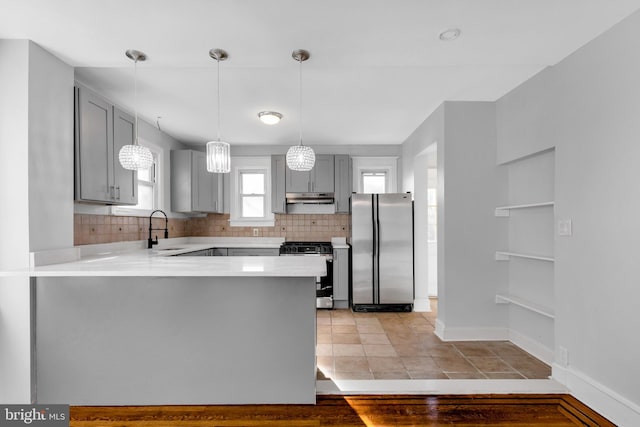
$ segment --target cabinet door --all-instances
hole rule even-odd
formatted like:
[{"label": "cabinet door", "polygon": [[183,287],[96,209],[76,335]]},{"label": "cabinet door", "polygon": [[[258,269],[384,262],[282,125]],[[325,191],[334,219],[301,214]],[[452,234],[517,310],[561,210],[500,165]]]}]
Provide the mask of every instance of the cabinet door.
[{"label": "cabinet door", "polygon": [[193,151],[193,160],[192,164],[194,169],[192,172],[193,176],[193,210],[199,212],[218,212],[219,201],[218,200],[218,174],[208,172],[206,168],[206,154],[202,152]]},{"label": "cabinet door", "polygon": [[350,198],[352,191],[352,164],[350,156],[346,155],[335,155],[335,203],[336,213],[349,213],[350,209]]},{"label": "cabinet door", "polygon": [[311,172],[312,177],[311,192],[327,192],[329,193],[334,192],[334,155],[316,155],[316,161],[314,167]]},{"label": "cabinet door", "polygon": [[81,88],[76,88],[76,128],[75,133],[76,167],[75,196],[76,200],[91,201],[112,202],[115,195],[113,184],[113,110],[111,104],[91,92]]},{"label": "cabinet door", "polygon": [[349,277],[348,254],[348,249],[334,249],[333,273],[334,300],[339,301],[348,301],[348,283]]},{"label": "cabinet door", "polygon": [[285,170],[287,169],[285,155],[271,155],[271,189],[272,193],[271,198],[271,211],[274,213],[286,213],[285,182],[286,181],[285,174]]},{"label": "cabinet door", "polygon": [[303,193],[311,191],[311,172],[307,171],[308,172],[295,171],[291,170],[288,166],[285,165],[285,172],[286,182],[285,189],[287,193]]},{"label": "cabinet door", "polygon": [[113,164],[114,176],[115,200],[117,204],[128,205],[136,205],[138,200],[137,175],[137,171],[126,170],[121,165],[119,161],[119,151],[125,145],[129,145],[134,143],[135,135],[135,126],[134,117],[115,107],[113,116],[114,124],[113,139],[114,137],[113,152]]}]

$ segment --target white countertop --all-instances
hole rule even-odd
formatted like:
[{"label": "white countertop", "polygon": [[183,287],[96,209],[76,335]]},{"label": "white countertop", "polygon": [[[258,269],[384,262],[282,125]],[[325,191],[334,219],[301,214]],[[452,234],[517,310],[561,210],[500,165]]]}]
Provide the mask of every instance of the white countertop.
[{"label": "white countertop", "polygon": [[324,258],[320,257],[237,256],[218,256],[178,257],[158,255],[157,253],[137,251],[135,253],[91,258],[78,261],[37,267],[31,269],[29,275],[35,277],[79,277],[97,276],[130,277],[142,276],[151,277],[247,277],[251,276],[274,277],[299,277],[326,276],[326,264]]},{"label": "white countertop", "polygon": [[267,248],[278,248],[284,239],[278,238],[178,238],[176,239],[160,239],[160,243],[152,249],[142,248],[141,241],[116,244],[95,245],[38,253],[32,256],[32,268],[7,271],[0,271],[0,276],[65,277],[84,277],[95,276],[132,277],[138,276],[155,277],[241,277],[258,276],[281,277],[309,277],[326,275],[326,263],[323,257],[236,256],[170,256],[214,247]]}]

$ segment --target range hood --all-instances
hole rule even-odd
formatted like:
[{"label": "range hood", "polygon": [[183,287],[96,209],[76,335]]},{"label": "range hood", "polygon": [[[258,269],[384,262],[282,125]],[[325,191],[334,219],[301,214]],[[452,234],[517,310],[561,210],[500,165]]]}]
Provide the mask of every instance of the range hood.
[{"label": "range hood", "polygon": [[287,205],[296,204],[311,204],[315,205],[326,204],[334,204],[334,193],[286,193],[286,201]]}]

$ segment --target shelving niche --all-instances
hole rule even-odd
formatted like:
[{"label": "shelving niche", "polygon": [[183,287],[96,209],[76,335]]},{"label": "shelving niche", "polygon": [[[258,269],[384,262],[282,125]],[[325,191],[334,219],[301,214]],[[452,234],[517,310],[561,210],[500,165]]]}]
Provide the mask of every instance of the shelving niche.
[{"label": "shelving niche", "polygon": [[496,261],[507,261],[508,276],[507,283],[501,285],[496,295],[496,304],[508,305],[509,329],[521,337],[535,348],[543,348],[546,354],[552,354],[554,346],[554,207],[554,170],[555,150],[548,150],[501,165],[507,169],[508,183],[508,199],[504,205],[495,208],[495,215],[508,232],[508,248],[498,248],[495,254]]}]

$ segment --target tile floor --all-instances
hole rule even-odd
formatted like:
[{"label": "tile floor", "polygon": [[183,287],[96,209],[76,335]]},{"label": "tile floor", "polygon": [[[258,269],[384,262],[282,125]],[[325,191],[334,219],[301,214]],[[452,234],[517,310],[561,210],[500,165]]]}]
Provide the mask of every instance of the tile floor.
[{"label": "tile floor", "polygon": [[318,379],[524,379],[544,379],[551,375],[551,368],[544,363],[507,341],[459,342],[443,342],[433,332],[437,312],[423,313],[354,313],[350,310],[317,310],[317,353]]}]

